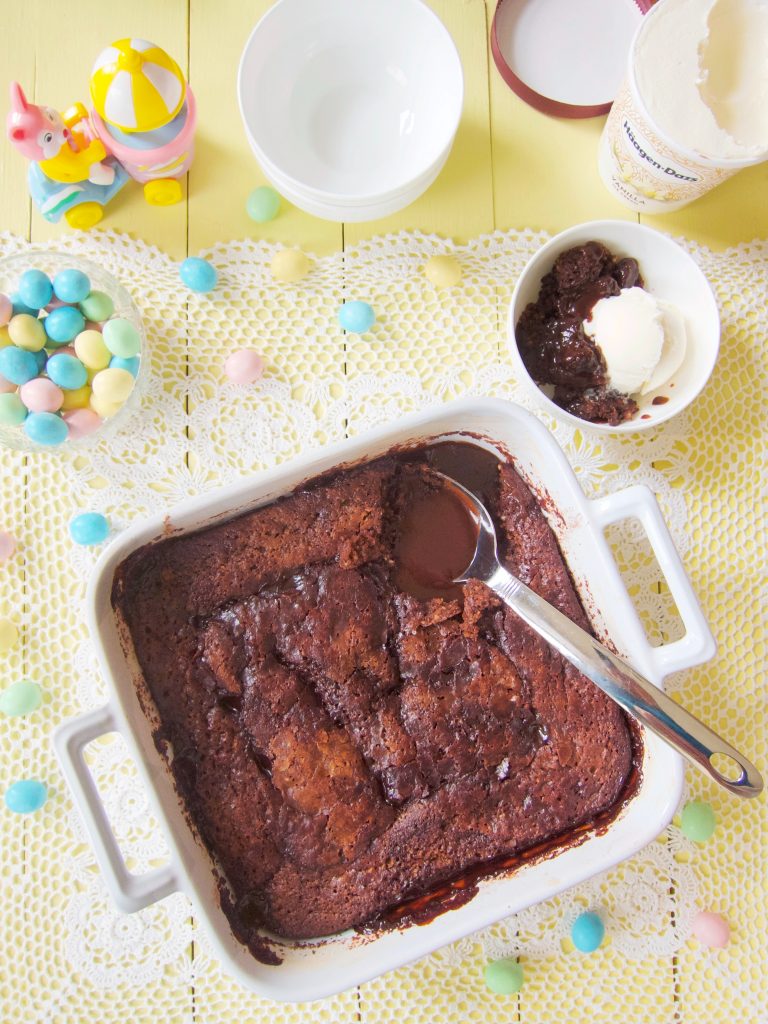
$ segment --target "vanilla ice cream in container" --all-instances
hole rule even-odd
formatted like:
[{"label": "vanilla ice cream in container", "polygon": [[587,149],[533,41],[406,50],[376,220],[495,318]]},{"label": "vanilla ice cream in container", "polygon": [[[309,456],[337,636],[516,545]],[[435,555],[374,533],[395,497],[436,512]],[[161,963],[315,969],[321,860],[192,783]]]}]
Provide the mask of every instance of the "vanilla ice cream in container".
[{"label": "vanilla ice cream in container", "polygon": [[768,0],[659,0],[640,25],[630,50],[628,70],[605,125],[599,148],[599,171],[606,186],[630,208],[652,212],[672,211],[693,201],[742,168],[768,160]]}]

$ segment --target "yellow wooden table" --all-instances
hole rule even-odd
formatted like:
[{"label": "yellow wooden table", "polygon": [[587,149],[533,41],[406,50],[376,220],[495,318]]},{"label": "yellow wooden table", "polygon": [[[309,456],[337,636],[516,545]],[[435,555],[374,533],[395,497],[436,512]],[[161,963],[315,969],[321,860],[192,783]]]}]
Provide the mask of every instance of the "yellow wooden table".
[{"label": "yellow wooden table", "polygon": [[[197,156],[189,176],[189,197],[175,208],[149,209],[138,187],[126,188],[108,208],[102,226],[132,233],[180,259],[221,241],[246,237],[299,246],[323,256],[372,236],[405,228],[422,230],[464,241],[496,229],[529,227],[553,232],[587,219],[636,216],[611,197],[598,178],[596,152],[603,119],[564,122],[541,115],[516,98],[498,76],[489,52],[488,37],[495,0],[428,0],[454,36],[463,62],[466,86],[464,114],[452,155],[436,183],[410,208],[379,222],[345,226],[322,221],[289,207],[273,222],[256,226],[245,214],[245,197],[264,179],[249,150],[237,110],[235,80],[240,51],[253,25],[271,4],[266,0],[103,0],[0,0],[0,82],[18,78],[31,100],[60,107],[87,98],[89,69],[96,54],[113,39],[130,36],[149,38],[168,50],[186,71],[199,103]],[[0,963],[0,1024],[33,1019],[90,1023],[108,1019],[163,1021],[353,1021],[370,1022],[412,1020],[425,1024],[442,1024],[426,996],[409,1004],[401,1001],[386,979],[375,988],[377,1003],[366,1004],[366,992],[349,994],[330,1005],[297,1010],[252,1004],[247,1017],[226,1007],[236,1002],[232,987],[191,993],[184,1012],[169,1011],[163,997],[169,976],[134,995],[127,989],[103,1005],[89,996],[80,1012],[71,991],[61,1016],[49,1002],[43,1010],[14,1000],[14,970],[24,975],[26,967]],[[726,997],[693,989],[685,955],[655,960],[650,978],[638,967],[608,954],[584,969],[579,981],[603,992],[603,1015],[592,1015],[590,995],[567,1004],[579,1008],[572,1020],[604,1024],[621,1016],[632,1024],[670,1024],[674,1021],[729,1020]],[[768,235],[768,168],[767,164],[741,173],[691,207],[670,215],[646,218],[649,224],[719,249]],[[47,224],[33,208],[26,189],[27,164],[5,141],[0,147],[0,228],[37,242],[56,238],[69,229]],[[492,1000],[480,1018],[464,1008],[468,982],[458,980],[451,1021],[475,1020],[551,1024],[561,1020],[554,971],[551,979],[532,980],[528,997],[508,1005]],[[615,978],[638,971],[629,988],[631,1005],[618,1007],[609,995]],[[30,944],[18,955],[42,974],[48,949]],[[414,969],[426,986],[444,983],[428,965]],[[51,954],[61,971],[62,953],[51,936]],[[7,765],[14,751],[0,735],[0,747]],[[8,610],[9,593],[0,591],[0,613]],[[718,870],[711,858],[704,861],[709,878]],[[24,568],[10,582],[24,586]],[[662,1006],[654,993],[664,990]]]}]

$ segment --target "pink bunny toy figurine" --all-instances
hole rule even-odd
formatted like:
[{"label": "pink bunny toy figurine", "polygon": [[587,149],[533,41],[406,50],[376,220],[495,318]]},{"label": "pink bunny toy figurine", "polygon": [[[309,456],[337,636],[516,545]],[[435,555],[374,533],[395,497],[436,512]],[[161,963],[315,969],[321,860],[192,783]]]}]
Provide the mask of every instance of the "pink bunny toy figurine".
[{"label": "pink bunny toy figurine", "polygon": [[63,146],[71,140],[71,134],[60,114],[51,108],[29,104],[19,83],[13,81],[10,88],[11,108],[8,117],[8,136],[10,140],[22,154],[30,160],[39,161],[48,160],[56,157]]}]

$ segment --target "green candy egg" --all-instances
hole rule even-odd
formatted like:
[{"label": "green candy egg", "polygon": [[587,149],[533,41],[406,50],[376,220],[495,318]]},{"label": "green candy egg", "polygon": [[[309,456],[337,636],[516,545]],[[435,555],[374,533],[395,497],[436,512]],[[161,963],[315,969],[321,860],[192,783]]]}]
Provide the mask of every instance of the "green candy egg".
[{"label": "green candy egg", "polygon": [[138,330],[133,323],[125,319],[117,318],[107,322],[103,328],[102,335],[104,343],[109,351],[114,355],[123,358],[129,358],[139,354],[141,347],[141,337]]},{"label": "green candy egg", "polygon": [[16,393],[5,393],[0,395],[0,424],[7,425],[19,425],[26,419],[28,411]]},{"label": "green candy egg", "polygon": [[524,979],[524,971],[522,965],[512,958],[505,958],[495,961],[489,962],[484,969],[484,980],[489,990],[500,995],[510,995],[518,993],[522,987]]},{"label": "green candy egg", "polygon": [[712,835],[716,826],[716,817],[712,808],[707,802],[697,800],[686,803],[681,814],[681,829],[686,838],[696,842],[706,842]]},{"label": "green candy egg", "polygon": [[11,717],[26,715],[37,709],[42,701],[42,693],[40,687],[35,683],[26,679],[22,679],[5,689],[0,695],[0,712]]},{"label": "green candy egg", "polygon": [[98,291],[91,291],[89,295],[77,305],[86,320],[93,322],[102,322],[108,319],[114,313],[114,303],[112,299],[108,294]]},{"label": "green candy egg", "polygon": [[246,205],[246,209],[249,217],[256,222],[263,223],[270,221],[277,216],[280,206],[280,198],[278,193],[272,188],[268,186],[262,186],[255,189],[249,194]]}]

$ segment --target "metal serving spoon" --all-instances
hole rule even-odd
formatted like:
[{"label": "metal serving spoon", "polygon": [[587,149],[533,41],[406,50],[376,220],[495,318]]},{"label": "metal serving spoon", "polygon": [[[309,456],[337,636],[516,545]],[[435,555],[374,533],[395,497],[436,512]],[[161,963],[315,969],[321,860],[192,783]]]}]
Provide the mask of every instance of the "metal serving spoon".
[{"label": "metal serving spoon", "polygon": [[[487,510],[477,497],[456,481],[442,474],[438,474],[456,491],[478,525],[478,538],[474,556],[467,569],[453,581],[459,584],[474,579],[482,582],[501,598],[521,619],[626,711],[729,791],[743,797],[755,797],[763,790],[763,781],[759,772],[751,762],[711,730],[558,610],[538,595],[502,566],[498,559],[495,527]],[[731,780],[714,766],[711,759],[717,754],[724,755],[740,767],[740,775]]]}]

